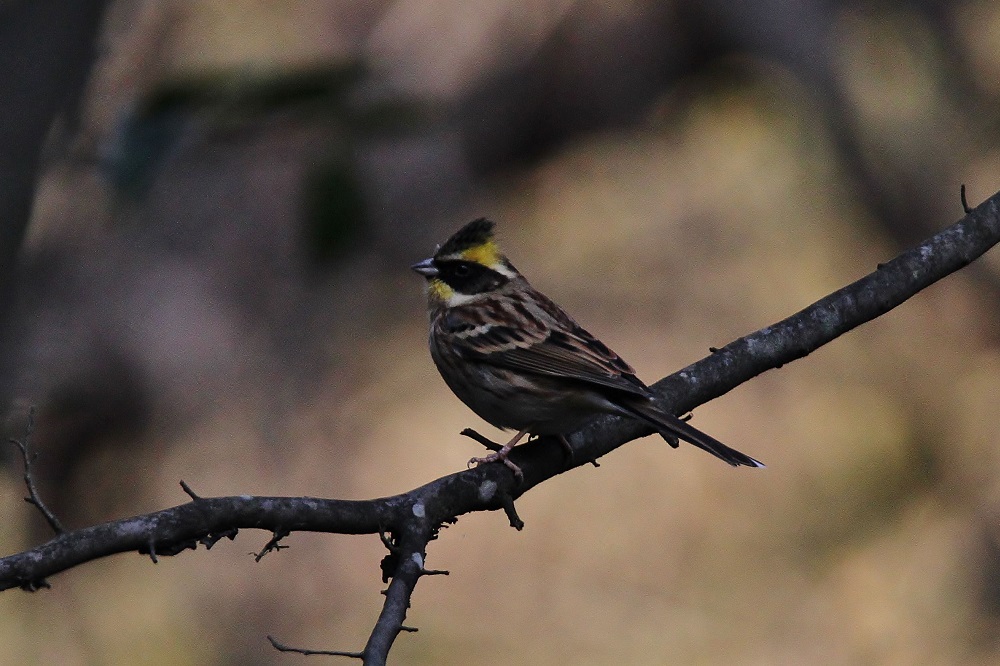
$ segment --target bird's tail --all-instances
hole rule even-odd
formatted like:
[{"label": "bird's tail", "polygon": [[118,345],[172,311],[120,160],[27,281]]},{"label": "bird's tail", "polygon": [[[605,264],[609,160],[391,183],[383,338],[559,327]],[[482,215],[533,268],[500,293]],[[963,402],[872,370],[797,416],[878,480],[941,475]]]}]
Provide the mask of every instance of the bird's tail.
[{"label": "bird's tail", "polygon": [[674,416],[661,411],[652,402],[621,405],[637,418],[649,424],[672,446],[676,447],[678,439],[686,441],[708,452],[733,466],[766,467],[763,463],[741,452],[731,448]]}]

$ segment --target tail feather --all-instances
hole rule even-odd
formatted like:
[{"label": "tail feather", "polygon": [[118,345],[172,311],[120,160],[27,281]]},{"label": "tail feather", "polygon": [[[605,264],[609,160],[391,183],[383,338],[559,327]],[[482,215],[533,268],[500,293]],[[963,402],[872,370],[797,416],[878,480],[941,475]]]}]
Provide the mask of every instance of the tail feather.
[{"label": "tail feather", "polygon": [[621,405],[631,414],[655,428],[670,445],[676,447],[678,438],[688,442],[708,452],[733,466],[766,467],[763,463],[741,452],[729,447],[712,437],[670,414],[665,413],[655,408],[651,402],[647,404],[633,404]]}]

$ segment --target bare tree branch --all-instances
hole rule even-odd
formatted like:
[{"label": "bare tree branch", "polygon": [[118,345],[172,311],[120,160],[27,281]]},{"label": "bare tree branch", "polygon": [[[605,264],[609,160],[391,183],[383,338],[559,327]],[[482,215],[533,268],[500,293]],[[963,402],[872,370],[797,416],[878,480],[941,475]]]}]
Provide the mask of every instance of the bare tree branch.
[{"label": "bare tree branch", "polygon": [[364,659],[364,654],[360,652],[341,651],[333,650],[321,650],[298,648],[285,645],[269,635],[267,639],[276,650],[283,652],[291,652],[306,655],[343,656],[358,659]]},{"label": "bare tree branch", "polygon": [[20,440],[11,438],[9,441],[19,450],[22,458],[24,472],[23,477],[28,493],[28,497],[24,498],[26,502],[36,507],[42,514],[48,524],[56,534],[62,534],[65,530],[55,515],[42,500],[35,484],[32,468],[33,463],[38,454],[30,450],[30,439],[34,429],[34,421],[35,411],[33,406],[28,413],[28,419],[24,438]]},{"label": "bare tree branch", "polygon": [[[513,527],[523,526],[514,509],[514,500],[542,481],[595,460],[625,443],[651,431],[633,421],[606,416],[568,437],[575,451],[571,461],[556,438],[541,438],[516,448],[510,456],[525,474],[519,485],[510,470],[494,463],[446,476],[403,494],[363,502],[303,497],[236,497],[203,498],[184,486],[192,501],[169,509],[63,533],[33,549],[0,559],[0,590],[16,587],[32,591],[46,584],[46,578],[82,563],[112,554],[131,551],[162,557],[203,545],[208,549],[221,538],[234,538],[242,528],[269,530],[273,536],[262,552],[276,547],[279,540],[296,531],[381,535],[389,551],[382,563],[383,580],[390,581],[379,617],[362,653],[329,650],[322,653],[358,657],[366,664],[383,664],[398,633],[409,629],[403,625],[413,589],[421,576],[439,573],[425,569],[427,543],[436,538],[441,527],[472,511],[505,510]],[[846,332],[889,311],[929,285],[970,263],[1000,241],[1000,192],[968,213],[961,221],[887,263],[865,277],[837,291],[784,320],[735,341],[654,385],[658,398],[678,415],[721,395],[765,371],[803,357]],[[276,648],[311,654],[321,652],[286,647],[271,639]]]}]

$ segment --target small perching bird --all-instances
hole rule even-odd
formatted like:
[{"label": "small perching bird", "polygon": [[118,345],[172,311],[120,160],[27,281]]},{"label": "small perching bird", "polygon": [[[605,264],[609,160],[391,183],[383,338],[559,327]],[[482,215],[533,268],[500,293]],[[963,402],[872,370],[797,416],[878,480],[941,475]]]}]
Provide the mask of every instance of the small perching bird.
[{"label": "small perching bird", "polygon": [[760,462],[725,445],[657,406],[649,388],[637,378],[632,367],[577,323],[564,310],[530,285],[501,252],[493,237],[494,223],[483,218],[471,221],[440,246],[432,257],[413,265],[412,269],[426,278],[430,324],[429,341],[431,355],[447,385],[473,411],[495,427],[518,432],[500,451],[470,460],[470,464],[501,461],[520,477],[522,472],[508,457],[510,450],[527,434],[557,436],[568,449],[567,435],[598,414],[614,414],[634,418],[647,423],[675,448],[681,438],[734,466],[764,467]]}]

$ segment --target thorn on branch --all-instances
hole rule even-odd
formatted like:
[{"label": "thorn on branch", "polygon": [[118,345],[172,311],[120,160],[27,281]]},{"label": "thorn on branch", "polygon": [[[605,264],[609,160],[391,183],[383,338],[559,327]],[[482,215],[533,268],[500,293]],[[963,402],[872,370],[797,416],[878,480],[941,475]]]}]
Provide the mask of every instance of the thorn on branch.
[{"label": "thorn on branch", "polygon": [[511,527],[512,527],[519,531],[523,529],[524,523],[517,514],[512,497],[507,492],[502,492],[500,495],[500,500],[504,511],[508,518]]},{"label": "thorn on branch", "polygon": [[183,491],[194,501],[198,501],[202,499],[201,497],[194,492],[191,488],[184,480],[180,480],[180,485]]},{"label": "thorn on branch", "polygon": [[419,573],[422,576],[429,576],[440,575],[449,576],[451,571],[446,570],[424,569],[422,567]]},{"label": "thorn on branch", "polygon": [[41,589],[51,589],[51,586],[46,579],[31,580],[21,584],[19,589],[29,592],[35,592]]},{"label": "thorn on branch", "polygon": [[206,550],[211,549],[216,543],[224,538],[227,538],[234,541],[238,533],[238,528],[232,528],[216,533],[211,533],[199,539],[199,543],[205,546]]},{"label": "thorn on branch", "polygon": [[154,564],[158,563],[160,557],[174,556],[186,550],[196,550],[199,541],[194,539],[183,540],[176,542],[165,542],[158,544],[154,541],[153,535],[150,535],[147,545],[139,548],[138,553],[148,555]]},{"label": "thorn on branch", "polygon": [[400,625],[399,629],[402,631],[406,632],[415,633],[419,631],[419,629],[415,627],[411,627],[406,625]]},{"label": "thorn on branch", "polygon": [[966,187],[963,182],[960,187],[960,197],[962,206],[965,214],[970,214],[973,210],[969,205],[967,200],[966,191]]},{"label": "thorn on branch", "polygon": [[[679,447],[680,441],[678,437],[672,434],[666,433],[661,435],[663,438],[671,447],[675,449]],[[693,416],[693,413],[689,412],[678,417],[681,422],[689,422]]]},{"label": "thorn on branch", "polygon": [[459,434],[474,440],[482,445],[489,450],[495,452],[501,450],[502,445],[492,441],[471,428],[466,428],[459,433]]},{"label": "thorn on branch", "polygon": [[457,523],[457,517],[451,517],[443,520],[443,521],[432,527],[428,542],[438,539],[441,530],[447,528],[449,525]]},{"label": "thorn on branch", "polygon": [[383,529],[379,529],[379,536],[381,541],[388,551],[393,554],[398,554],[399,549],[390,533],[388,533]]},{"label": "thorn on branch", "polygon": [[380,563],[381,579],[383,583],[387,583],[393,575],[397,568],[399,561],[399,551],[397,548],[395,552],[390,551],[390,553],[383,557]]},{"label": "thorn on branch", "polygon": [[341,656],[363,660],[364,656],[364,652],[357,652],[330,650],[315,650],[293,647],[285,645],[279,642],[269,634],[266,638],[276,650],[283,652],[290,652],[307,655]]},{"label": "thorn on branch", "polygon": [[[564,435],[558,435],[554,437],[559,443],[566,455],[567,462],[572,464],[575,458],[575,452],[573,447],[568,438]],[[533,438],[538,440],[538,437]]]},{"label": "thorn on branch", "polygon": [[30,439],[33,433],[35,425],[34,419],[35,409],[33,405],[29,410],[27,423],[23,440],[9,439],[10,443],[16,447],[20,453],[24,468],[23,478],[28,492],[28,497],[24,497],[24,501],[34,506],[40,511],[52,530],[58,535],[65,533],[65,529],[53,513],[42,500],[35,484],[32,469],[32,465],[39,455],[30,451]]},{"label": "thorn on branch", "polygon": [[289,535],[290,531],[284,528],[278,528],[273,531],[273,536],[265,545],[259,553],[251,553],[255,558],[255,562],[259,562],[265,555],[272,551],[278,551],[289,547],[280,544],[280,540]]}]

